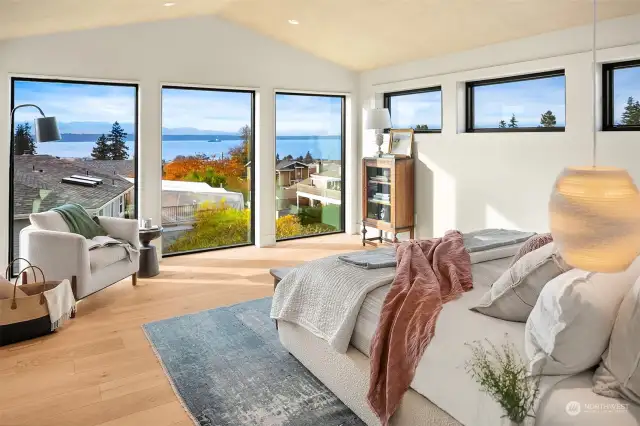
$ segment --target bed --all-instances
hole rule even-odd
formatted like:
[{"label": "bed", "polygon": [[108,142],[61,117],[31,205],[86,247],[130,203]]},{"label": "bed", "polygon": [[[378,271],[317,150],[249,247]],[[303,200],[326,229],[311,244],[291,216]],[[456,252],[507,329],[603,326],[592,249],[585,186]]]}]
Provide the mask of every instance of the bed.
[{"label": "bed", "polygon": [[[524,324],[491,318],[469,310],[509,265],[511,257],[472,264],[474,289],[458,300],[446,304],[437,323],[436,334],[423,356],[410,389],[405,395],[399,409],[391,420],[392,425],[483,426],[500,425],[501,409],[487,394],[480,391],[478,386],[465,370],[465,363],[470,354],[464,343],[486,338],[497,344],[504,340],[505,333],[524,357]],[[279,337],[285,348],[314,374],[368,425],[380,425],[366,401],[369,378],[369,346],[376,327],[382,302],[391,285],[386,285],[369,292],[359,312],[348,350],[343,354],[334,351],[327,342],[299,326],[285,321],[279,321]],[[640,407],[623,401],[597,395],[591,391],[592,370],[573,376],[544,376],[541,382],[542,397],[535,424],[549,426],[614,424],[618,426],[636,426],[640,417]],[[582,412],[568,414],[567,405],[574,400],[581,404]]]}]

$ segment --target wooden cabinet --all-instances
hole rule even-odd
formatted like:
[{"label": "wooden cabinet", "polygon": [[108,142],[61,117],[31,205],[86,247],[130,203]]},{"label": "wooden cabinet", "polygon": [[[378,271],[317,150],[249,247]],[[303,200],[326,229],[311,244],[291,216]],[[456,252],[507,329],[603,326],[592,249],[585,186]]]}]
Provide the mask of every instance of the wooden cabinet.
[{"label": "wooden cabinet", "polygon": [[[410,158],[364,158],[362,166],[363,180],[363,199],[362,238],[363,246],[377,241],[398,242],[397,234],[403,232],[410,232],[410,238],[414,238],[414,160]],[[366,238],[367,227],[379,230],[377,237]],[[383,236],[386,231],[393,235],[393,239],[387,239]]]}]

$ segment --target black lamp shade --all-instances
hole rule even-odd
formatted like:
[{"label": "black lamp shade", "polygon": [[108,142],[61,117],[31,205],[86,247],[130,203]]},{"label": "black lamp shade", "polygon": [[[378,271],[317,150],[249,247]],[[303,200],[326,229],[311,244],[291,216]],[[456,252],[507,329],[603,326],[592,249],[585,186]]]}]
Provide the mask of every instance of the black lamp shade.
[{"label": "black lamp shade", "polygon": [[35,119],[35,134],[37,142],[50,142],[57,141],[61,140],[61,138],[56,118],[54,117],[43,117]]}]

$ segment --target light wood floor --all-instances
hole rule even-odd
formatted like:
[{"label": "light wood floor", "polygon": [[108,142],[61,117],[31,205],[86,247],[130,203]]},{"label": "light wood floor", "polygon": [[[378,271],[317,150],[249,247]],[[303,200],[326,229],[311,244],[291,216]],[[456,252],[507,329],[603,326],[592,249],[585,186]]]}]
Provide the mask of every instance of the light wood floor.
[{"label": "light wood floor", "polygon": [[272,295],[273,283],[268,271],[272,267],[291,266],[312,259],[361,248],[358,236],[336,235],[280,243],[274,248],[259,249],[250,247],[168,258],[161,262],[161,274],[151,279],[138,281],[138,286],[134,288],[128,279],[80,302],[77,318],[52,335],[40,339],[0,348],[0,426],[21,425],[108,426],[125,425],[184,426],[192,424],[177,399],[141,328],[144,323]]}]

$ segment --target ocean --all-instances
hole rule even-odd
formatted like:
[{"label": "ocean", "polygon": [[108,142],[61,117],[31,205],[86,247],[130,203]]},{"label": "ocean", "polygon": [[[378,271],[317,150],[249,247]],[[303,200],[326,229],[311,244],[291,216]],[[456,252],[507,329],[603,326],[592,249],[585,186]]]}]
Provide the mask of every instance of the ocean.
[{"label": "ocean", "polygon": [[[288,154],[294,157],[303,156],[309,151],[314,158],[341,160],[341,140],[340,136],[330,137],[320,137],[316,138],[307,136],[299,138],[288,136],[276,138],[276,151],[282,159]],[[239,145],[240,140],[222,140],[214,142],[203,140],[169,140],[163,139],[162,148],[162,158],[166,161],[170,161],[181,155],[186,156],[197,154],[217,155],[219,158],[221,154],[226,155],[230,149]],[[95,141],[62,142],[41,143],[37,145],[37,154],[44,154],[66,158],[81,158],[90,157]],[[129,153],[133,155],[133,141],[125,142],[129,148]]]}]

